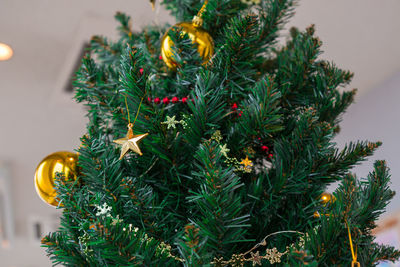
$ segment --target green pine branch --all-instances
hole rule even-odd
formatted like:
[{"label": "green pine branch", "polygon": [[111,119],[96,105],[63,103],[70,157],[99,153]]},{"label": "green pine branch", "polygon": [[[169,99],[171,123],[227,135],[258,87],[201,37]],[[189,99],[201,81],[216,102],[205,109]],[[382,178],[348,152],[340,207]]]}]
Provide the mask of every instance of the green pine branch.
[{"label": "green pine branch", "polygon": [[216,256],[233,253],[240,242],[250,241],[246,237],[246,228],[251,225],[246,224],[249,216],[245,210],[245,206],[241,201],[240,196],[236,194],[243,185],[234,173],[232,169],[223,167],[223,157],[217,144],[208,142],[200,146],[196,153],[196,161],[192,175],[198,185],[198,189],[190,190],[187,200],[194,205],[192,209],[193,217],[189,219],[198,229],[201,237],[199,246],[194,248],[199,250],[197,262],[206,263]]}]

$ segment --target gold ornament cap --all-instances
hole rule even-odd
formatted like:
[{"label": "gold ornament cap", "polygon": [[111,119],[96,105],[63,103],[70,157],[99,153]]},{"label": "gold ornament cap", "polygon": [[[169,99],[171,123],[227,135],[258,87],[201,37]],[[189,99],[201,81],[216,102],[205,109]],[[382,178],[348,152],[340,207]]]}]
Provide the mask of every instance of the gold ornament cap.
[{"label": "gold ornament cap", "polygon": [[204,21],[202,18],[196,15],[195,17],[194,15],[192,22],[195,26],[200,27],[203,25]]}]

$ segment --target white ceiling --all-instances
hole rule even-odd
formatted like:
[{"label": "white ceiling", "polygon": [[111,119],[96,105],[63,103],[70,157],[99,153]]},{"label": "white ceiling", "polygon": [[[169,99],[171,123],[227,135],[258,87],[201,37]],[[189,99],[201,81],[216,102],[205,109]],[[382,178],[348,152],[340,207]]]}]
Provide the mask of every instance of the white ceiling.
[{"label": "white ceiling", "polygon": [[359,95],[363,94],[371,89],[378,88],[381,83],[387,79],[400,71],[400,51],[399,47],[400,37],[400,1],[396,0],[383,0],[379,1],[373,0],[337,0],[333,1],[325,0],[302,0],[297,10],[297,14],[290,24],[299,26],[302,28],[311,23],[316,24],[317,34],[323,42],[324,57],[334,61],[338,66],[353,71],[355,75],[351,86],[359,89]]},{"label": "white ceiling", "polygon": [[[94,17],[109,23],[111,29],[115,27],[113,16],[116,11],[120,10],[132,15],[135,28],[139,29],[141,25],[155,22],[157,17],[160,21],[173,21],[162,8],[160,14],[153,13],[147,0],[87,0],[83,1],[73,0],[0,0],[0,42],[11,44],[15,51],[15,57],[9,62],[0,62],[0,85],[6,84],[16,89],[29,90],[30,85],[23,82],[54,83],[62,67],[66,54],[73,44],[74,36],[87,18]],[[338,65],[356,72],[353,86],[359,88],[362,92],[376,86],[400,68],[399,32],[400,28],[400,0],[384,0],[380,1],[372,0],[337,0],[333,1],[323,0],[302,0],[299,5],[296,15],[289,25],[295,25],[303,28],[312,23],[317,24],[317,33],[324,43],[325,57],[334,60]],[[92,27],[93,34],[99,33],[112,34],[100,28]],[[16,85],[15,80],[20,80]]]}]

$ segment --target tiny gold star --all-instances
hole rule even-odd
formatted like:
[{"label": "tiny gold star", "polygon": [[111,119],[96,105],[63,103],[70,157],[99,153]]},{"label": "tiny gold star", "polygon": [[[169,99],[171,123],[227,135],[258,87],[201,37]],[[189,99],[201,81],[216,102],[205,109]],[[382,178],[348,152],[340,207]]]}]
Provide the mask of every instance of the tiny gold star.
[{"label": "tiny gold star", "polygon": [[257,265],[255,264],[261,265],[261,262],[262,258],[259,254],[259,251],[258,251],[255,253],[251,252],[251,259],[253,263],[253,266]]},{"label": "tiny gold star", "polygon": [[218,143],[220,143],[221,139],[222,141],[222,136],[220,130],[216,130],[218,131],[215,131],[211,137],[211,140],[214,140]]},{"label": "tiny gold star", "polygon": [[227,153],[231,150],[226,147],[228,145],[226,144],[218,146],[220,147],[221,154],[227,158],[228,157]]},{"label": "tiny gold star", "polygon": [[141,156],[143,155],[138,145],[139,140],[140,141],[148,135],[148,133],[144,133],[146,134],[133,135],[133,137],[128,139],[127,137],[115,140],[113,142],[118,144],[121,145],[122,145],[120,159],[119,157],[120,161],[126,154],[130,149]]},{"label": "tiny gold star", "polygon": [[112,141],[122,146],[121,148],[120,161],[130,149],[141,156],[143,155],[138,145],[139,142],[148,135],[148,133],[136,135],[134,135],[132,129],[132,124],[128,125],[128,132],[126,137]]},{"label": "tiny gold star", "polygon": [[245,169],[246,168],[253,165],[252,161],[248,159],[248,156],[246,156],[246,158],[241,160],[240,164],[244,165]]},{"label": "tiny gold star", "polygon": [[123,219],[120,219],[118,214],[116,218],[112,218],[112,220],[111,225],[115,226],[116,225],[119,223],[123,222]]},{"label": "tiny gold star", "polygon": [[281,257],[287,253],[280,253],[275,246],[274,248],[270,249],[266,249],[266,253],[265,257],[271,264],[280,263],[281,261]]},{"label": "tiny gold star", "polygon": [[176,124],[180,123],[180,121],[176,121],[175,116],[175,115],[171,117],[167,116],[166,117],[166,121],[161,123],[163,124],[167,124],[167,129],[173,128],[174,129],[176,128]]}]

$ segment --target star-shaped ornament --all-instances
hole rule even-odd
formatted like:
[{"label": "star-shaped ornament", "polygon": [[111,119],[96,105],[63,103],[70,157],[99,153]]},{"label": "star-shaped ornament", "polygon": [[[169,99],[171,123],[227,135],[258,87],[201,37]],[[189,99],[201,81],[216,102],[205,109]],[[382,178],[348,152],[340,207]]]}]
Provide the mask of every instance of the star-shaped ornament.
[{"label": "star-shaped ornament", "polygon": [[249,159],[247,155],[246,158],[241,160],[240,164],[244,165],[245,168],[250,167],[253,165],[252,161],[250,160]]},{"label": "star-shaped ornament", "polygon": [[263,265],[261,263],[262,258],[259,254],[259,251],[258,251],[255,253],[251,252],[251,259],[253,263],[253,266],[257,265],[255,264],[259,265]]},{"label": "star-shaped ornament", "polygon": [[111,225],[115,226],[116,225],[123,222],[123,219],[120,219],[119,216],[118,214],[116,218],[112,218],[112,220]]},{"label": "star-shaped ornament", "polygon": [[228,157],[227,153],[231,150],[227,148],[227,144],[222,145],[218,146],[220,147],[221,154],[227,158]]},{"label": "star-shaped ornament", "polygon": [[129,150],[130,150],[142,156],[143,154],[140,149],[138,145],[139,142],[148,135],[148,133],[136,135],[133,134],[132,126],[134,125],[130,124],[128,126],[128,132],[126,136],[126,137],[112,141],[122,146],[121,149],[120,160],[124,157]]},{"label": "star-shaped ornament", "polygon": [[176,122],[175,116],[175,115],[171,117],[167,116],[166,117],[166,121],[161,123],[163,124],[167,124],[167,129],[173,128],[174,129],[176,128],[176,124],[178,124],[181,122],[177,121]]}]

